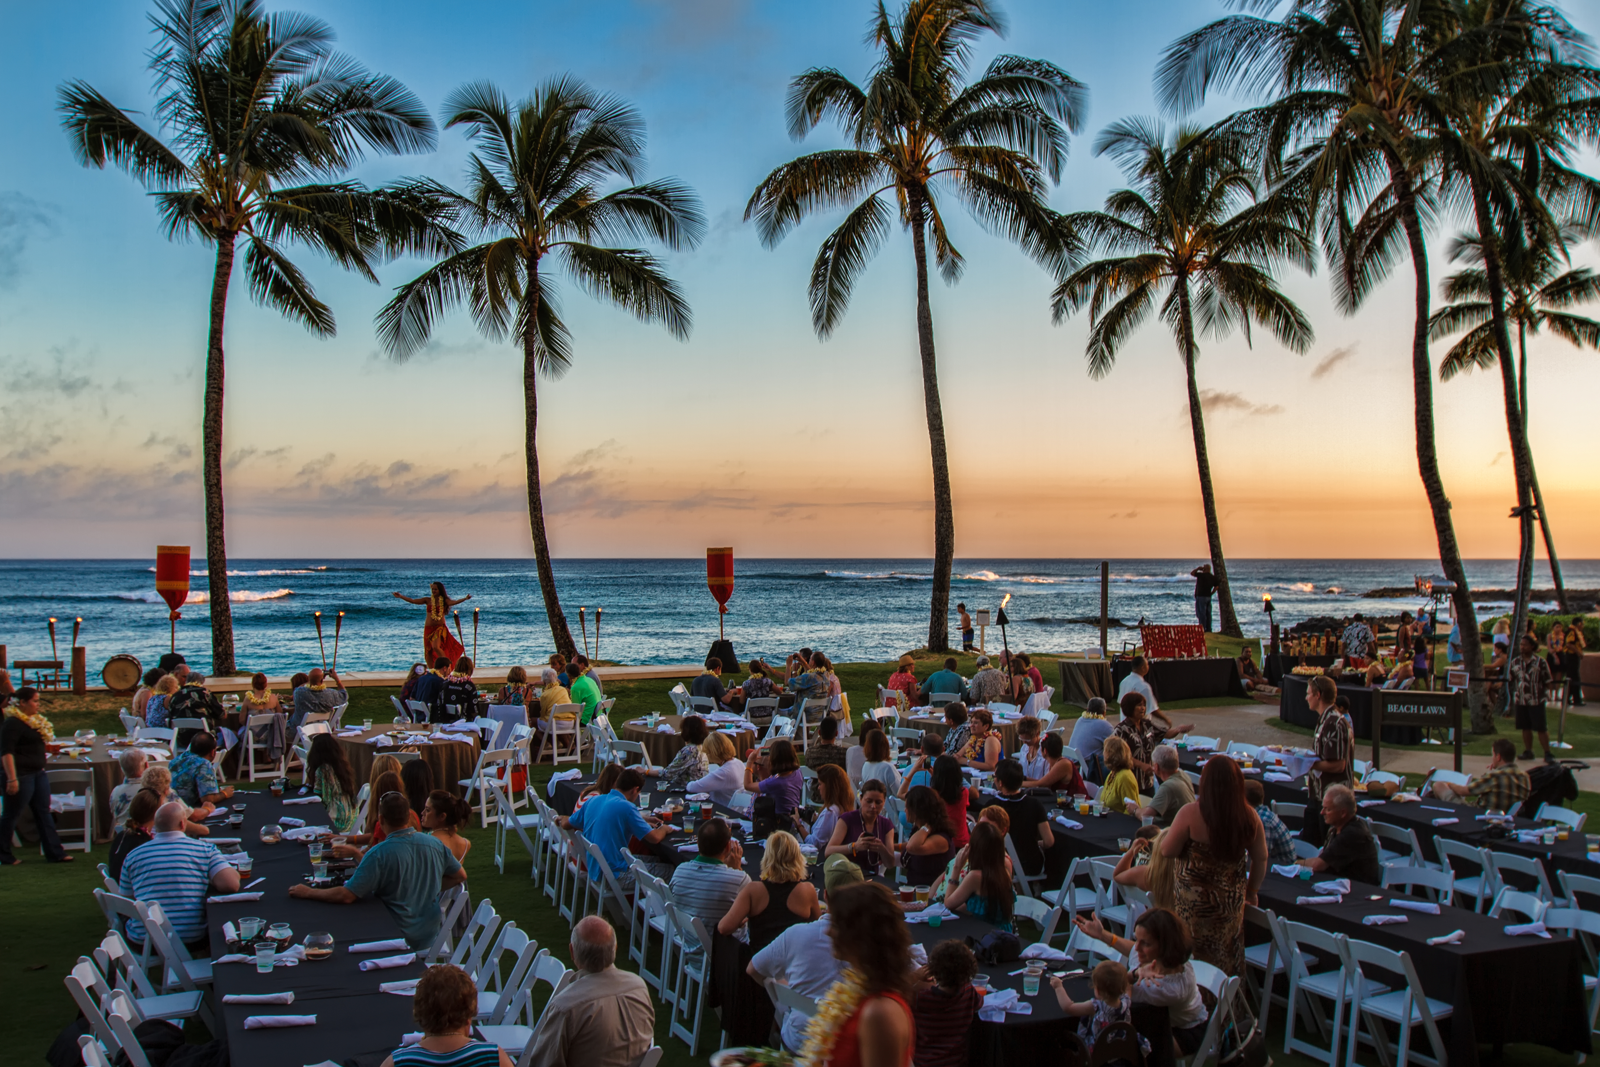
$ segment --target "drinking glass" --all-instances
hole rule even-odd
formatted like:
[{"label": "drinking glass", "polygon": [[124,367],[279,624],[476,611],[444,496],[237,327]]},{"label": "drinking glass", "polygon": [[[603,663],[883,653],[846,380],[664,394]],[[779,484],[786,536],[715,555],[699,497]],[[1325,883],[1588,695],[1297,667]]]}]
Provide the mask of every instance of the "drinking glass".
[{"label": "drinking glass", "polygon": [[903,905],[914,902],[915,898],[915,887],[907,885],[899,885],[898,890],[899,902]]},{"label": "drinking glass", "polygon": [[319,882],[327,879],[328,875],[328,864],[326,860],[319,860],[313,863],[313,877]]},{"label": "drinking glass", "polygon": [[1025,971],[1023,982],[1023,994],[1030,997],[1035,996],[1039,993],[1043,968],[1030,964]]},{"label": "drinking glass", "polygon": [[986,974],[975,974],[972,980],[972,985],[980,994],[985,995],[990,991],[990,976]]},{"label": "drinking glass", "polygon": [[273,970],[275,962],[276,946],[274,942],[268,941],[256,945],[256,968],[259,974],[270,974]]},{"label": "drinking glass", "polygon": [[363,731],[371,731],[373,727],[373,719],[369,717],[362,720],[362,727]]},{"label": "drinking glass", "polygon": [[[242,881],[249,878],[253,870],[253,860],[248,853],[239,853],[235,859],[234,864]],[[260,920],[254,920],[259,924]]]},{"label": "drinking glass", "polygon": [[277,824],[267,824],[262,826],[259,832],[260,840],[265,844],[274,844],[278,843],[282,840],[283,830],[281,826]]},{"label": "drinking glass", "polygon": [[260,936],[264,921],[258,917],[241,917],[238,922],[238,927],[241,941],[247,944]]},{"label": "drinking glass", "polygon": [[1126,853],[1131,846],[1132,842],[1131,838],[1119,838],[1117,842],[1119,851]]},{"label": "drinking glass", "polygon": [[244,820],[244,815],[240,813],[232,813],[227,818],[227,824],[231,827],[237,827],[241,826]]},{"label": "drinking glass", "polygon": [[651,806],[651,793],[641,792],[639,802],[641,810],[649,811]]},{"label": "drinking glass", "polygon": [[275,797],[282,796],[287,785],[287,778],[276,778],[271,781],[269,788],[271,795]]},{"label": "drinking glass", "polygon": [[316,960],[327,959],[333,955],[335,944],[332,934],[327,932],[314,932],[307,935],[304,941],[305,956],[307,960]]},{"label": "drinking glass", "polygon": [[919,885],[915,887],[915,898],[919,903],[926,904],[930,901],[931,889],[930,885]]}]

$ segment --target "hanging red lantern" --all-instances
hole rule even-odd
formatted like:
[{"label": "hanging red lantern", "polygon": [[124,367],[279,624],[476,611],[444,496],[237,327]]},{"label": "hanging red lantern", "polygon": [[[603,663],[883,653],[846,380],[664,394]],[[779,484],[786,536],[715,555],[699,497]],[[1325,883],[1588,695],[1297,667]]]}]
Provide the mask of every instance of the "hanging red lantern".
[{"label": "hanging red lantern", "polygon": [[190,546],[158,546],[156,553],[156,590],[168,606],[172,648],[175,653],[175,623],[181,617],[179,609],[186,601],[190,587]]},{"label": "hanging red lantern", "polygon": [[734,586],[734,572],[733,549],[728,547],[706,549],[707,575],[708,589],[718,604],[719,614],[719,634],[722,630],[722,621],[720,616],[728,612],[727,603],[732,594]]}]

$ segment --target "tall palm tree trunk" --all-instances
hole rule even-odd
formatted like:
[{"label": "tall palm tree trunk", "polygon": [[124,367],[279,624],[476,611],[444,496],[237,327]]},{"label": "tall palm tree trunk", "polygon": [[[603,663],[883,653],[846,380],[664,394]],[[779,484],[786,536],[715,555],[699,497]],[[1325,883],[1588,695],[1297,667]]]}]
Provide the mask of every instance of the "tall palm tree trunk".
[{"label": "tall palm tree trunk", "polygon": [[1203,417],[1196,376],[1196,350],[1189,290],[1185,278],[1177,282],[1182,319],[1182,353],[1185,365],[1190,419],[1198,470],[1209,551],[1213,570],[1216,579],[1221,633],[1233,637],[1242,637],[1242,632],[1234,610],[1215,503]]},{"label": "tall palm tree trunk", "polygon": [[[576,654],[576,648],[560,603],[553,570],[542,505],[542,494],[537,446],[538,402],[537,398],[538,376],[537,347],[531,325],[524,342],[525,459],[530,530],[535,553],[537,575],[553,640],[557,651],[569,658]],[[537,322],[537,259],[531,259],[528,266],[529,300],[535,303],[529,314],[530,323]]]},{"label": "tall palm tree trunk", "polygon": [[1439,469],[1432,399],[1432,375],[1428,331],[1431,299],[1427,247],[1409,174],[1399,160],[1391,158],[1390,168],[1403,208],[1403,224],[1406,232],[1415,279],[1415,312],[1412,350],[1415,434],[1419,472],[1431,510],[1443,575],[1456,586],[1451,596],[1454,614],[1461,631],[1463,656],[1470,673],[1468,697],[1473,733],[1494,732],[1491,710],[1485,705],[1482,675],[1483,658],[1477,618],[1451,516],[1451,504],[1445,493]]},{"label": "tall palm tree trunk", "polygon": [[206,531],[206,555],[212,643],[211,675],[227,675],[235,672],[235,653],[229,594],[222,473],[225,363],[223,344],[227,295],[235,254],[236,235],[230,232],[218,236],[211,305],[203,405],[202,460]]},{"label": "tall palm tree trunk", "polygon": [[[1558,557],[1556,552],[1531,450],[1531,441],[1528,445],[1528,460],[1532,494],[1560,611],[1564,614],[1569,611],[1567,597]],[[1518,318],[1518,347],[1519,351],[1518,374],[1519,401],[1524,438],[1526,439],[1529,413],[1526,384],[1526,323]]]},{"label": "tall palm tree trunk", "polygon": [[933,473],[935,552],[927,649],[932,652],[949,652],[948,619],[954,548],[953,505],[944,426],[938,385],[934,338],[930,304],[925,233],[926,211],[922,201],[914,196],[911,203],[911,225],[917,276],[917,322],[919,349]]},{"label": "tall palm tree trunk", "polygon": [[1480,184],[1473,182],[1473,197],[1489,294],[1491,326],[1501,374],[1507,427],[1511,446],[1518,504],[1516,513],[1519,525],[1519,552],[1517,584],[1512,627],[1513,642],[1517,642],[1524,631],[1531,588],[1534,550],[1531,458],[1526,437],[1526,423],[1519,397],[1517,366],[1512,351],[1504,305],[1505,295],[1504,281],[1494,221],[1490,214],[1486,195]]}]

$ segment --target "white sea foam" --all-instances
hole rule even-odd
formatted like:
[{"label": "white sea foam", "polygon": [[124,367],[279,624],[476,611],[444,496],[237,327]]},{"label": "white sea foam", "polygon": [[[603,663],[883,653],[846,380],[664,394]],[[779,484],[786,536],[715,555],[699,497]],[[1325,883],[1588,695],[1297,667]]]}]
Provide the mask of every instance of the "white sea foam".
[{"label": "white sea foam", "polygon": [[[294,591],[288,587],[269,591],[230,591],[229,600],[233,603],[247,603],[278,599],[293,595]],[[160,594],[152,590],[142,590],[115,593],[109,595],[116,599],[155,604],[165,603]],[[203,604],[209,602],[209,593],[205,591],[197,591],[191,590],[186,600],[186,605]]]},{"label": "white sea foam", "polygon": [[[318,566],[313,568],[290,569],[238,570],[229,570],[225,573],[231,577],[281,576],[316,574],[327,570],[328,566]],[[189,571],[191,577],[208,577],[208,571]],[[156,569],[154,566],[147,568],[149,572],[154,573]]]}]

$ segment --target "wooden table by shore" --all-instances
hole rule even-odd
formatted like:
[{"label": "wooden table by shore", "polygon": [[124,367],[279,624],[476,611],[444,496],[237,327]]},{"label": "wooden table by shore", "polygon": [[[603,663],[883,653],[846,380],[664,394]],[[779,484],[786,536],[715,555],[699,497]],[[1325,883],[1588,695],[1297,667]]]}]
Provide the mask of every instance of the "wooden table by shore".
[{"label": "wooden table by shore", "polygon": [[[384,723],[358,733],[348,733],[337,738],[350,764],[357,783],[368,781],[374,758],[381,753],[416,752],[432,771],[435,788],[447,789],[460,795],[463,791],[459,782],[470,777],[476,765],[481,745],[477,732],[445,733],[445,739],[432,739],[439,728],[425,724],[402,724]],[[374,736],[403,733],[424,739],[413,741],[403,741],[391,746],[378,747],[370,742]]]},{"label": "wooden table by shore", "polygon": [[[145,749],[151,764],[163,764],[171,760],[170,747],[162,743],[151,741],[135,745],[125,744],[121,738],[98,737],[81,743],[69,738],[58,739],[63,749],[47,761],[47,770],[92,770],[95,805],[94,825],[96,842],[109,842],[116,829],[111,820],[110,797],[113,790],[123,783],[124,777],[119,761],[121,753],[129,748]],[[58,826],[63,816],[57,815]]]},{"label": "wooden table by shore", "polygon": [[[665,767],[685,744],[681,733],[682,717],[675,715],[658,716],[657,727],[651,727],[644,718],[623,722],[617,736],[622,740],[641,744],[655,767]],[[740,757],[756,743],[756,734],[750,727],[720,728],[716,723],[707,723],[728,735]],[[661,731],[659,726],[671,726],[671,732]]]}]

